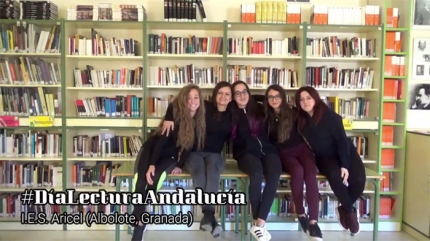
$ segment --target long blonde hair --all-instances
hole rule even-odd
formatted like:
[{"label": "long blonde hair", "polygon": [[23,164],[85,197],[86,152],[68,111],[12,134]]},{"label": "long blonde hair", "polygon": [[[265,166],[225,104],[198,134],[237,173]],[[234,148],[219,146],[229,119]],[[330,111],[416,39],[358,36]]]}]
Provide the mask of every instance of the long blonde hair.
[{"label": "long blonde hair", "polygon": [[[174,122],[179,125],[179,129],[177,139],[176,146],[181,148],[181,151],[185,149],[188,150],[192,148],[196,138],[197,150],[203,150],[206,133],[206,129],[205,112],[204,101],[202,97],[201,89],[196,85],[190,84],[182,88],[172,103],[173,109]],[[195,115],[192,117],[188,108],[188,96],[192,89],[196,89],[199,95],[200,103],[199,107],[196,111]]]}]

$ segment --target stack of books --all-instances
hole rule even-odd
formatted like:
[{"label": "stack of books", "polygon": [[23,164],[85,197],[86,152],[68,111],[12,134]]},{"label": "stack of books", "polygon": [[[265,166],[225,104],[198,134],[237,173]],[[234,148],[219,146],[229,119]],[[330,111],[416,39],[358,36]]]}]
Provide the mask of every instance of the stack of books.
[{"label": "stack of books", "polygon": [[21,1],[21,19],[47,20],[57,20],[58,18],[58,6],[50,1]]},{"label": "stack of books", "polygon": [[19,19],[20,15],[20,5],[18,1],[16,0],[0,0],[0,19]]},{"label": "stack of books", "polygon": [[146,10],[144,6],[132,5],[119,5],[119,8],[115,8],[113,14],[113,20],[116,21],[142,21],[147,19],[147,14]]}]

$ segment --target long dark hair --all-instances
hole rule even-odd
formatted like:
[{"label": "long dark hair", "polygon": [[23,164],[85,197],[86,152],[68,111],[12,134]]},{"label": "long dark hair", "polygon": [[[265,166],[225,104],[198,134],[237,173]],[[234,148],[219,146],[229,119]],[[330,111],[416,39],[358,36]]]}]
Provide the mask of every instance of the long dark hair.
[{"label": "long dark hair", "polygon": [[[260,105],[255,101],[251,95],[250,90],[247,84],[243,81],[235,81],[231,86],[232,92],[234,96],[235,87],[241,84],[243,84],[246,88],[249,98],[248,102],[245,108],[248,119],[251,132],[251,135],[255,137],[259,135],[260,129],[260,124],[264,119],[264,112]],[[240,110],[235,101],[231,108],[232,112],[232,129],[231,133],[233,140],[237,135],[237,130],[240,114]]]},{"label": "long dark hair", "polygon": [[322,101],[318,92],[315,88],[309,86],[305,86],[298,89],[295,95],[295,101],[296,107],[298,111],[298,127],[299,129],[303,129],[306,124],[306,121],[308,117],[309,119],[309,114],[302,109],[300,103],[301,97],[301,93],[305,91],[306,92],[308,92],[310,96],[314,99],[315,103],[315,104],[313,108],[313,114],[311,118],[311,119],[314,125],[317,125],[321,119],[322,115],[323,115],[324,111],[328,110],[328,106]]},{"label": "long dark hair", "polygon": [[[296,112],[287,104],[287,100],[286,96],[285,91],[280,85],[275,84],[268,87],[265,93],[265,98],[263,104],[265,115],[265,121],[269,126],[269,128],[276,126],[276,119],[280,120],[279,121],[277,132],[278,136],[278,142],[281,143],[290,138],[290,132],[296,117]],[[268,100],[268,94],[271,89],[278,92],[281,99],[280,109],[279,114],[276,114],[274,109],[269,105]]]},{"label": "long dark hair", "polygon": [[[218,93],[218,92],[221,88],[228,87],[229,87],[231,91],[231,87],[231,85],[230,83],[225,81],[221,81],[215,86],[212,93],[211,100],[214,106],[216,111],[214,111],[214,116],[216,120],[219,120],[221,117],[221,112],[218,111],[217,103],[216,100]],[[231,94],[231,98],[233,98],[233,96],[232,91]]]}]

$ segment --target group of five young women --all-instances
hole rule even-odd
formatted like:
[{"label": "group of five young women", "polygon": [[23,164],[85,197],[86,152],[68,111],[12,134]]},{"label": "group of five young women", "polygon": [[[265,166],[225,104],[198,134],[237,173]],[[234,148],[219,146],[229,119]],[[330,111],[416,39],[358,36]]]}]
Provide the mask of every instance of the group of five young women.
[{"label": "group of five young women", "polygon": [[[339,223],[345,229],[356,235],[360,230],[357,211],[353,205],[363,192],[366,180],[364,165],[354,145],[348,138],[343,127],[342,118],[328,107],[321,99],[317,91],[311,87],[302,87],[295,93],[295,107],[288,104],[285,92],[280,85],[270,85],[263,96],[252,96],[247,83],[237,80],[231,85],[227,82],[220,82],[214,88],[211,101],[204,101],[199,87],[192,84],[185,86],[170,105],[164,119],[155,133],[145,142],[137,169],[138,174],[135,191],[144,193],[148,190],[159,188],[167,173],[181,173],[183,169],[192,176],[194,186],[201,188],[207,192],[218,192],[220,176],[226,163],[221,153],[225,142],[230,139],[233,143],[233,156],[240,170],[249,176],[249,199],[254,222],[249,232],[259,241],[267,241],[272,238],[265,225],[266,221],[275,197],[282,169],[291,175],[291,189],[298,219],[303,230],[314,240],[322,240],[322,233],[318,225],[319,201],[319,194],[316,177],[318,172],[326,176],[329,183],[340,204],[337,210]],[[202,206],[203,217],[200,223],[201,230],[210,231],[215,238],[223,231],[215,218],[215,209],[213,205]],[[146,224],[140,223],[134,229],[132,241],[142,241]],[[309,214],[306,214],[303,205],[303,186],[304,182],[306,186],[306,198]],[[145,211],[145,205],[135,205],[133,213],[138,216]],[[262,192],[262,183],[264,179],[265,185]]]}]

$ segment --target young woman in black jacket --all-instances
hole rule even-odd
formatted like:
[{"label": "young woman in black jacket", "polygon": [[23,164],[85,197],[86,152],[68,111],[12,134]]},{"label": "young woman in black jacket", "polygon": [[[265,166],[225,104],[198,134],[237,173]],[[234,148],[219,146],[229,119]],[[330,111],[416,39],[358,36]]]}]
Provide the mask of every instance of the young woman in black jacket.
[{"label": "young woman in black jacket", "polygon": [[[232,97],[230,83],[223,81],[217,84],[214,88],[211,101],[204,101],[205,108],[206,134],[204,147],[200,150],[194,147],[189,156],[185,161],[184,169],[190,174],[193,179],[193,184],[195,188],[201,188],[206,192],[217,193],[220,185],[220,176],[225,166],[225,160],[221,154],[223,148],[226,141],[230,138],[231,124],[231,116],[230,105]],[[200,222],[200,229],[204,231],[210,231],[215,238],[223,231],[221,225],[216,221],[215,214],[215,205],[202,205],[203,217]],[[166,114],[163,128],[163,132],[169,135],[169,131],[173,126],[173,106],[169,105]]]},{"label": "young woman in black jacket", "polygon": [[[204,139],[206,130],[205,117],[205,110],[200,89],[197,85],[186,85],[180,92],[173,102],[174,112],[175,131],[168,136],[161,134],[162,122],[154,135],[144,144],[144,148],[151,148],[144,151],[142,158],[139,162],[137,168],[137,178],[135,192],[141,192],[144,197],[149,189],[155,191],[159,189],[167,174],[177,174],[181,173],[185,161],[189,156],[190,151],[195,144],[199,148],[204,147]],[[133,232],[132,241],[141,241],[143,238],[143,234],[147,224],[140,222],[135,227]],[[143,204],[134,206],[133,214],[140,219],[142,215],[146,210],[146,205]]]},{"label": "young woman in black jacket", "polygon": [[[271,239],[271,236],[265,228],[265,223],[274,200],[282,171],[281,162],[279,158],[277,148],[270,142],[267,131],[264,124],[264,111],[262,105],[256,102],[250,95],[250,91],[248,85],[242,81],[237,81],[232,86],[232,90],[235,102],[232,106],[233,112],[233,126],[232,130],[233,148],[233,158],[237,161],[239,169],[249,176],[249,196],[254,223],[249,232],[259,241],[267,241]],[[261,192],[263,179],[265,179],[265,185],[263,193]]]},{"label": "young woman in black jacket", "polygon": [[[263,103],[266,117],[265,121],[269,134],[270,139],[278,148],[283,170],[287,172],[291,175],[290,185],[297,215],[303,231],[308,234],[312,240],[318,241],[322,241],[322,233],[318,225],[319,205],[319,193],[316,176],[318,172],[315,162],[315,156],[302,138],[297,129],[297,108],[288,104],[285,91],[281,86],[276,84],[268,87],[265,94]],[[306,201],[308,206],[309,216],[305,213],[305,209],[303,204],[304,196],[304,182],[306,185]]]},{"label": "young woman in black jacket", "polygon": [[354,204],[364,191],[366,178],[364,165],[353,143],[346,135],[342,121],[342,117],[329,108],[321,99],[317,91],[313,87],[306,86],[299,89],[296,93],[295,98],[295,102],[298,109],[298,129],[303,135],[316,157],[316,163],[320,173],[326,176],[329,182],[331,188],[341,204],[337,209],[339,222],[345,230],[350,230],[351,234],[359,234],[360,228],[357,211]]}]

